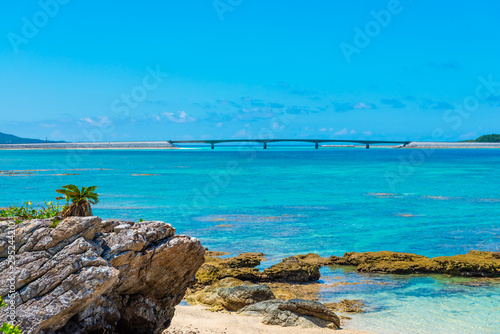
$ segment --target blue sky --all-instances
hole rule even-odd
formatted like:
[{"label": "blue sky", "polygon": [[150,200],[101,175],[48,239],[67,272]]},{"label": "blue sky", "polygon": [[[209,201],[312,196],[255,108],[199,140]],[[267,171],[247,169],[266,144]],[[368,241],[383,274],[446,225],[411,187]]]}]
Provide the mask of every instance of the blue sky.
[{"label": "blue sky", "polygon": [[0,4],[0,131],[28,137],[75,141],[98,140],[148,140],[269,137],[278,138],[328,138],[416,140],[457,140],[474,138],[482,134],[500,132],[500,26],[498,1],[356,1],[263,1],[259,0],[135,1],[106,2],[90,0],[44,0],[38,1],[5,1]]}]

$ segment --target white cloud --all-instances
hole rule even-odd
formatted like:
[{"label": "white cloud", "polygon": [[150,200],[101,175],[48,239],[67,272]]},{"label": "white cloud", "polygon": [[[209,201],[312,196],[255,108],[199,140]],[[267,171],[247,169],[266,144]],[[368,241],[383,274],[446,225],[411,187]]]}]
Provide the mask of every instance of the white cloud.
[{"label": "white cloud", "polygon": [[222,124],[224,123],[220,122],[216,124],[217,127],[221,127],[224,125]]},{"label": "white cloud", "polygon": [[345,128],[339,131],[334,133],[334,135],[339,135],[337,136],[346,135],[348,133],[347,128]]},{"label": "white cloud", "polygon": [[321,132],[323,132],[327,130],[326,128],[322,128],[318,130]]},{"label": "white cloud", "polygon": [[355,130],[351,130],[349,133],[353,135],[357,133]]},{"label": "white cloud", "polygon": [[178,111],[176,116],[174,113],[168,112],[163,112],[163,116],[164,114],[170,121],[178,123],[188,123],[196,121],[196,118],[193,117],[188,115],[185,111]]},{"label": "white cloud", "polygon": [[353,106],[355,110],[356,109],[370,109],[373,108],[369,105],[364,104],[366,103],[360,102],[358,103]]},{"label": "white cloud", "polygon": [[363,131],[363,134],[366,136],[371,136],[373,133],[370,131]]},{"label": "white cloud", "polygon": [[93,119],[89,117],[83,118],[82,118],[79,120],[87,123],[92,126],[99,127],[103,126],[103,125],[111,123],[110,119],[106,116],[98,116],[96,120]]}]

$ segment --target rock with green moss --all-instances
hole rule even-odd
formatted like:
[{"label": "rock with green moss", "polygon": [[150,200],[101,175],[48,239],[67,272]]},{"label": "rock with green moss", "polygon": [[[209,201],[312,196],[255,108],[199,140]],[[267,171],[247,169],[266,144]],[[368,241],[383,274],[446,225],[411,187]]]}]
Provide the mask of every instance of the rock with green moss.
[{"label": "rock with green moss", "polygon": [[293,256],[283,259],[283,261],[264,270],[263,275],[263,279],[270,281],[289,282],[297,283],[306,282],[317,280],[320,278],[320,274],[319,270],[321,266],[318,264],[310,263],[300,260],[297,256]]},{"label": "rock with green moss", "polygon": [[199,284],[204,285],[208,285],[227,277],[232,277],[244,280],[258,281],[260,276],[259,270],[254,267],[260,265],[261,261],[264,257],[264,254],[260,253],[244,253],[237,256],[223,259],[219,257],[228,253],[220,252],[207,251],[205,254],[205,261],[201,268],[197,271],[196,278]]},{"label": "rock with green moss", "polygon": [[197,284],[203,286],[212,284],[222,279],[229,277],[256,282],[290,282],[297,283],[318,280],[320,276],[319,269],[322,265],[328,262],[328,259],[322,258],[315,254],[301,255],[286,258],[281,262],[261,271],[255,268],[260,264],[265,255],[261,253],[244,253],[237,256],[223,259],[219,258],[221,252],[207,252],[205,255],[205,262],[196,274]]},{"label": "rock with green moss", "polygon": [[459,276],[482,277],[495,277],[500,276],[500,253],[496,252],[478,251],[471,251],[464,255],[446,256],[431,258],[410,253],[403,253],[384,251],[374,252],[358,253],[354,252],[346,253],[341,257],[332,256],[330,259],[330,264],[356,266],[359,272],[375,272],[395,274],[434,273],[446,274]]}]

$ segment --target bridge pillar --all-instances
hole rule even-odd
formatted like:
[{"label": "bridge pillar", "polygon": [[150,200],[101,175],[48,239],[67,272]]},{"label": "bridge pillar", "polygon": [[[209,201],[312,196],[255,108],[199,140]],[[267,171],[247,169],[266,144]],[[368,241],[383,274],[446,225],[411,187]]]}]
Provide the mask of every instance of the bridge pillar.
[{"label": "bridge pillar", "polygon": [[318,149],[319,146],[317,141],[315,144],[315,149]]},{"label": "bridge pillar", "polygon": [[366,145],[366,149],[369,149],[370,147],[368,142]]},{"label": "bridge pillar", "polygon": [[263,144],[263,149],[267,149],[267,144],[265,141]]},{"label": "bridge pillar", "polygon": [[214,149],[214,143],[211,143],[211,149]]}]

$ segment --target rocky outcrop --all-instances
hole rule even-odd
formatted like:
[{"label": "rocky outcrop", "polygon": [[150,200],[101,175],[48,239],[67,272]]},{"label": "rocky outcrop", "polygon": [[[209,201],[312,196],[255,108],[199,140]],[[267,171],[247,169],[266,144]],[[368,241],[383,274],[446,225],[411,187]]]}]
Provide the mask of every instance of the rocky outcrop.
[{"label": "rocky outcrop", "polygon": [[321,263],[325,263],[328,259],[319,258],[313,254],[294,256],[286,258],[281,262],[261,271],[256,268],[264,257],[263,253],[244,253],[237,256],[223,259],[218,257],[226,253],[218,252],[208,252],[205,256],[205,262],[196,275],[197,281],[200,286],[212,284],[220,280],[228,277],[255,282],[290,282],[297,283],[314,281],[319,279],[320,275],[319,270]]},{"label": "rocky outcrop", "polygon": [[[0,222],[0,281],[15,281],[15,293],[11,293],[7,284],[0,286],[0,295],[7,300],[14,300],[17,314],[16,322],[23,331],[35,333],[90,333],[94,332],[119,333],[160,333],[169,325],[174,313],[174,308],[182,299],[187,288],[194,280],[195,273],[203,262],[204,249],[197,239],[185,236],[175,236],[175,230],[171,225],[156,221],[138,223],[118,221],[102,221],[97,217],[71,217],[61,221],[55,228],[51,220],[30,220],[10,227],[7,220]],[[10,266],[12,258],[7,259],[11,235],[14,234],[15,266]],[[6,313],[0,313],[0,320],[5,319]]]},{"label": "rocky outcrop", "polygon": [[275,299],[275,297],[269,286],[262,284],[254,284],[250,282],[246,282],[233,278],[225,278],[210,286],[206,287],[202,290],[190,295],[186,298],[189,303],[194,304],[203,304],[211,307],[211,309],[216,311],[221,310],[236,311],[248,305],[267,300]]},{"label": "rocky outcrop", "polygon": [[264,316],[262,323],[270,325],[277,325],[287,327],[295,327],[314,328],[318,327],[336,329],[340,328],[340,319],[335,313],[327,308],[324,304],[314,301],[295,299],[287,301],[280,299],[275,299],[253,304],[240,309],[238,313],[242,315],[259,316]]},{"label": "rocky outcrop", "polygon": [[460,276],[481,277],[493,277],[500,276],[500,253],[496,252],[478,251],[471,251],[464,255],[446,256],[430,258],[424,256],[407,253],[401,253],[385,251],[378,252],[356,253],[357,252],[346,253],[341,257],[332,256],[330,259],[330,264],[357,266],[357,270],[361,272],[375,272],[397,274],[430,273],[436,273]]},{"label": "rocky outcrop", "polygon": [[282,260],[282,262],[265,269],[262,275],[262,280],[285,282],[299,283],[313,281],[320,279],[320,265],[313,263],[306,262],[295,256],[291,256]]},{"label": "rocky outcrop", "polygon": [[244,253],[231,258],[222,259],[218,257],[228,253],[216,252],[206,252],[205,257],[205,262],[196,274],[197,283],[202,286],[211,284],[225,278],[230,277],[242,280],[259,281],[261,273],[255,267],[259,265],[264,256],[262,253]]}]

